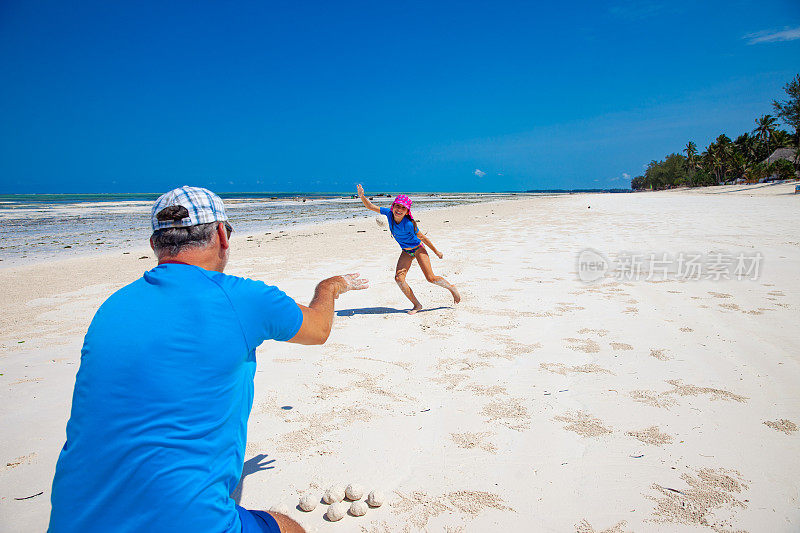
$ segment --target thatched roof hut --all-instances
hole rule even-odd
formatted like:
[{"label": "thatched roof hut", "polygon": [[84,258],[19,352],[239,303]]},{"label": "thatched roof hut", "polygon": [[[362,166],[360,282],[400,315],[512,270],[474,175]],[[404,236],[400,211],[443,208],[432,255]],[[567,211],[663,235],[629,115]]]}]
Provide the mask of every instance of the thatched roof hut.
[{"label": "thatched roof hut", "polygon": [[776,161],[781,159],[785,159],[793,163],[795,162],[797,155],[795,149],[787,147],[777,149],[763,162],[768,165]]},{"label": "thatched roof hut", "polygon": [[[796,149],[787,147],[776,149],[764,162],[767,166],[782,159],[784,159],[796,165],[800,160],[800,154]],[[773,181],[779,179],[778,173],[773,173],[773,174],[761,180],[762,182],[767,181]],[[800,172],[795,171],[795,177],[800,177]]]}]

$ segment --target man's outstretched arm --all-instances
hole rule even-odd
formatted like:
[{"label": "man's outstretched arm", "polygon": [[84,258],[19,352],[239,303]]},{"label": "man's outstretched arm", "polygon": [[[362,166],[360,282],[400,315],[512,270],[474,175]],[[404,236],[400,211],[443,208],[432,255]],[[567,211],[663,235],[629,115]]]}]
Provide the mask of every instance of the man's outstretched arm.
[{"label": "man's outstretched arm", "polygon": [[357,273],[340,276],[335,276],[321,281],[316,287],[314,296],[308,307],[298,304],[303,314],[303,320],[298,333],[287,342],[309,345],[317,345],[325,343],[330,333],[333,321],[334,301],[339,295],[350,290],[359,290],[368,288],[368,280],[359,278]]}]

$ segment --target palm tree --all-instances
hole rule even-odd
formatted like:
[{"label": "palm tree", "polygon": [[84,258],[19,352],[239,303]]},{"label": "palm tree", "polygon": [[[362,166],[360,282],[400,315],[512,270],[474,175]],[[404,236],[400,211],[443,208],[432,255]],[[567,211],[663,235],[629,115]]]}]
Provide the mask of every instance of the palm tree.
[{"label": "palm tree", "polygon": [[740,178],[745,176],[749,167],[748,163],[744,155],[739,151],[734,151],[731,157],[730,161],[732,169],[734,173],[734,177]]},{"label": "palm tree", "polygon": [[770,140],[774,138],[774,133],[778,125],[777,120],[772,115],[766,114],[755,120],[757,126],[753,131],[754,135],[764,144],[766,155],[770,156]]},{"label": "palm tree", "polygon": [[733,146],[731,140],[724,134],[720,134],[716,140],[716,155],[718,171],[717,176],[719,182],[724,182],[726,179],[731,160],[733,153]]},{"label": "palm tree", "polygon": [[690,185],[694,186],[694,182],[693,177],[695,171],[697,170],[698,164],[696,156],[697,154],[697,148],[695,142],[689,141],[686,145],[683,151],[686,153],[685,168],[687,171]]},{"label": "palm tree", "polygon": [[742,133],[734,142],[734,150],[742,155],[746,162],[748,168],[760,161],[759,155],[756,142],[756,138],[748,133]]},{"label": "palm tree", "polygon": [[793,140],[791,134],[784,130],[778,130],[774,132],[774,147],[777,148],[788,147],[792,146]]},{"label": "palm tree", "polygon": [[720,177],[721,165],[720,150],[717,144],[712,142],[701,155],[704,170],[708,173],[714,175],[717,184],[720,184]]},{"label": "palm tree", "polygon": [[794,128],[795,132],[793,138],[796,147],[795,158],[795,165],[800,164],[800,73],[796,75],[797,76],[783,87],[788,99],[782,102],[773,99],[773,107],[778,115],[788,125]]},{"label": "palm tree", "polygon": [[697,148],[695,142],[689,141],[686,145],[683,151],[686,155],[687,161],[689,163],[690,169],[694,165],[695,161],[695,157],[697,154]]}]

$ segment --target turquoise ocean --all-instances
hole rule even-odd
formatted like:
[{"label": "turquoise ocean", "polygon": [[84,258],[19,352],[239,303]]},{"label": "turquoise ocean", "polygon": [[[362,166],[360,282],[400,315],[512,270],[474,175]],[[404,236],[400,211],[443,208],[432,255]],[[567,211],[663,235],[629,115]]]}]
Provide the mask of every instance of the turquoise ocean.
[{"label": "turquoise ocean", "polygon": [[[47,260],[114,252],[118,253],[149,246],[151,206],[160,193],[138,194],[34,194],[0,195],[0,268],[23,265]],[[371,216],[359,200],[350,194],[268,193],[222,193],[230,222],[238,234],[285,230],[294,226],[330,220]],[[415,213],[434,208],[488,201],[527,195],[518,193],[411,193]],[[393,197],[389,192],[370,196],[376,205],[389,206]]]}]

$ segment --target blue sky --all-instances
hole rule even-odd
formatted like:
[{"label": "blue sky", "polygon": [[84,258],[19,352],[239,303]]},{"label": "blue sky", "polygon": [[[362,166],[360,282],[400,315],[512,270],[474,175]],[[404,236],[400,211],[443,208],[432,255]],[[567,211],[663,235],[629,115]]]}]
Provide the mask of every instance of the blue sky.
[{"label": "blue sky", "polygon": [[800,72],[800,2],[573,2],[561,5],[520,2],[151,2],[3,0],[0,9],[0,192],[159,192],[182,184],[203,185],[218,191],[349,191],[360,181],[368,191],[476,191],[627,186],[649,161],[679,150],[691,139],[702,148],[721,132],[733,137],[753,128],[756,116],[772,112],[771,99],[784,97],[782,86]]}]

